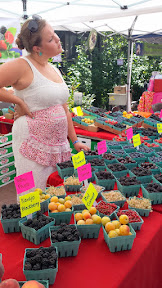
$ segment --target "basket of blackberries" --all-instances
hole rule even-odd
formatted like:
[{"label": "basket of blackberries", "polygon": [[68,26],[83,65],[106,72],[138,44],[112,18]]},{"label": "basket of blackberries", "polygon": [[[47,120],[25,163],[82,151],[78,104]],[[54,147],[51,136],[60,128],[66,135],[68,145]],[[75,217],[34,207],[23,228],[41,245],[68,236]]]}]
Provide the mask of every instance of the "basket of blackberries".
[{"label": "basket of blackberries", "polygon": [[106,168],[109,172],[113,173],[114,176],[118,178],[123,176],[127,175],[128,171],[127,167],[124,165],[118,162],[119,163],[114,163],[107,165],[107,168]]},{"label": "basket of blackberries", "polygon": [[39,211],[33,214],[32,215],[32,219],[24,219],[20,220],[20,226],[23,238],[24,238],[37,245],[39,244],[49,237],[49,227],[54,225],[55,224],[55,220],[51,217],[49,217],[43,214]]},{"label": "basket of blackberries", "polygon": [[134,160],[139,164],[146,161],[147,159],[147,158],[143,153],[139,152],[130,152],[132,153],[128,153],[130,157]]},{"label": "basket of blackberries", "polygon": [[140,167],[147,169],[150,169],[151,170],[153,175],[156,174],[160,173],[160,169],[155,163],[149,162],[144,162],[140,164]]},{"label": "basket of blackberries", "polygon": [[126,169],[131,169],[135,167],[137,167],[137,162],[128,156],[124,157],[121,157],[117,158],[117,161],[121,163],[126,167],[128,168]]},{"label": "basket of blackberries", "polygon": [[2,205],[1,214],[1,221],[4,232],[5,233],[20,232],[19,222],[22,218],[21,219],[20,205],[18,204],[11,204],[7,206],[8,205],[4,204]]},{"label": "basket of blackberries", "polygon": [[104,153],[102,157],[104,160],[104,161],[106,164],[117,163],[117,161],[115,155],[111,154],[113,153],[107,152],[105,153]]},{"label": "basket of blackberries", "polygon": [[79,232],[77,229],[77,226],[74,224],[68,225],[65,223],[61,223],[60,226],[50,227],[50,235],[51,245],[55,247],[57,247],[58,255],[58,257],[66,257],[75,256],[78,254],[79,246],[81,242],[81,240]]},{"label": "basket of blackberries", "polygon": [[57,162],[56,167],[59,175],[63,180],[65,176],[70,176],[74,174],[74,167],[72,161],[64,161],[66,162],[58,163]]},{"label": "basket of blackberries", "polygon": [[95,173],[95,178],[96,184],[101,186],[101,185],[105,187],[106,191],[107,190],[113,189],[116,181],[115,178],[111,172],[107,171],[101,171],[101,170]]},{"label": "basket of blackberries", "polygon": [[139,180],[142,184],[151,182],[152,178],[152,171],[149,169],[148,169],[141,167],[136,167],[132,169],[131,170],[129,173],[129,175],[133,177],[134,176],[138,177],[137,178],[137,180]]},{"label": "basket of blackberries", "polygon": [[137,196],[139,194],[140,186],[141,188],[141,183],[138,179],[137,181],[137,177],[133,176],[124,176],[117,179],[117,186],[120,191],[127,197],[133,196]]},{"label": "basket of blackberries", "polygon": [[96,158],[92,159],[88,159],[87,162],[91,164],[91,166],[95,168],[95,169],[102,170],[106,168],[105,164],[104,159]]},{"label": "basket of blackberries", "polygon": [[87,159],[101,158],[101,157],[102,156],[98,155],[98,151],[96,150],[89,150],[84,152],[85,156],[85,159],[89,160]]},{"label": "basket of blackberries", "polygon": [[26,278],[26,280],[49,280],[50,285],[54,284],[56,276],[58,269],[58,255],[57,250],[58,249],[53,246],[48,247],[30,248],[25,249],[25,252],[23,264],[23,272]]},{"label": "basket of blackberries", "polygon": [[159,182],[161,185],[162,183],[162,175],[160,170],[159,169],[158,174],[157,172],[154,176],[153,174],[153,178],[155,178],[155,180]]},{"label": "basket of blackberries", "polygon": [[153,205],[158,204],[162,204],[162,185],[155,179],[154,178],[152,183],[143,184],[142,187],[142,192],[144,197],[149,199],[151,200]]}]

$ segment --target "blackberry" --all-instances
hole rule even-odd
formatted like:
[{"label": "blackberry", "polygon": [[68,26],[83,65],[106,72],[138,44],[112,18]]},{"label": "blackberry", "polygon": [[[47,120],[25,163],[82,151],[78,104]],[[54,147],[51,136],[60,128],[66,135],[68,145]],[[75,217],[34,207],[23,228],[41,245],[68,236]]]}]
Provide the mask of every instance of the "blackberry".
[{"label": "blackberry", "polygon": [[32,270],[32,266],[30,262],[25,262],[24,269],[27,270]]},{"label": "blackberry", "polygon": [[2,209],[5,209],[7,207],[6,204],[3,204],[2,207]]},{"label": "blackberry", "polygon": [[33,265],[32,270],[41,270],[41,266],[40,263],[35,263],[37,264]]},{"label": "blackberry", "polygon": [[46,265],[42,265],[42,270],[47,269],[48,269],[48,266]]},{"label": "blackberry", "polygon": [[59,242],[63,241],[64,237],[62,234],[58,234],[57,237],[57,238]]},{"label": "blackberry", "polygon": [[1,26],[0,31],[0,33],[5,34],[7,30],[8,29],[4,26]]}]

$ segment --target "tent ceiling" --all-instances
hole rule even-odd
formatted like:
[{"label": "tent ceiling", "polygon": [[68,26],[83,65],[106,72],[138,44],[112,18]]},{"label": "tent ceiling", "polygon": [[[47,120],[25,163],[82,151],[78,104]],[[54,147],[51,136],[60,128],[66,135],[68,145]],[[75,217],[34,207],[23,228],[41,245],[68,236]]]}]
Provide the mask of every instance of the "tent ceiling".
[{"label": "tent ceiling", "polygon": [[73,0],[69,1],[59,0],[54,1],[52,0],[26,0],[26,11],[23,11],[23,0],[16,1],[12,0],[0,0],[0,18],[6,17],[11,18],[17,17],[21,18],[24,14],[30,16],[34,14],[39,14],[44,18],[57,30],[67,30],[80,32],[89,30],[93,28],[99,31],[117,31],[127,35],[128,34],[128,30],[131,26],[136,16],[138,16],[134,28],[133,34],[146,34],[149,32],[162,32],[162,0]]}]

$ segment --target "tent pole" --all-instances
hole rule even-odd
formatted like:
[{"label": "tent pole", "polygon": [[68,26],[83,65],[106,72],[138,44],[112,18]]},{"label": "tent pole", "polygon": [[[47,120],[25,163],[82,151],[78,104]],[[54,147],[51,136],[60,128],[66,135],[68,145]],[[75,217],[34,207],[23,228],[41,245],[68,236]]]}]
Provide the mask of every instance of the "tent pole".
[{"label": "tent pole", "polygon": [[127,107],[126,109],[128,113],[131,109],[130,96],[130,57],[131,41],[130,37],[131,31],[129,28],[128,34],[129,38],[128,36],[128,51],[127,64],[128,62],[127,71],[127,86],[126,93],[127,103]]}]

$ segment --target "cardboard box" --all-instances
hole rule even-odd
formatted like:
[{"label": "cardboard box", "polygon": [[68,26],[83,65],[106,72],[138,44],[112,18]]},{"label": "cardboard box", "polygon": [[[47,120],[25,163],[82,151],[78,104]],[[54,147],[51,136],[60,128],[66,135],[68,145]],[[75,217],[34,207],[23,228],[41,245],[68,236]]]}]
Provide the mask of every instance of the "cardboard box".
[{"label": "cardboard box", "polygon": [[6,156],[8,154],[13,152],[12,147],[12,143],[11,145],[7,145],[2,147],[0,147],[0,158]]},{"label": "cardboard box", "polygon": [[12,182],[16,176],[16,170],[14,170],[6,174],[4,174],[4,175],[0,177],[0,187],[1,187],[7,184]]},{"label": "cardboard box", "polygon": [[4,166],[5,165],[10,164],[8,163],[14,162],[14,157],[13,153],[9,153],[9,154],[6,155],[8,156],[0,158],[0,168]]},{"label": "cardboard box", "polygon": [[2,175],[6,175],[5,174],[10,172],[16,169],[15,168],[14,162],[9,163],[11,164],[5,165],[0,167],[0,178]]},{"label": "cardboard box", "polygon": [[126,94],[126,86],[125,85],[123,86],[115,86],[114,89],[114,93],[119,94]]},{"label": "cardboard box", "polygon": [[1,147],[7,144],[12,143],[12,133],[9,133],[1,136],[0,134],[0,147]]}]

